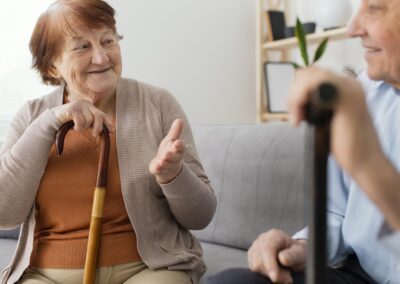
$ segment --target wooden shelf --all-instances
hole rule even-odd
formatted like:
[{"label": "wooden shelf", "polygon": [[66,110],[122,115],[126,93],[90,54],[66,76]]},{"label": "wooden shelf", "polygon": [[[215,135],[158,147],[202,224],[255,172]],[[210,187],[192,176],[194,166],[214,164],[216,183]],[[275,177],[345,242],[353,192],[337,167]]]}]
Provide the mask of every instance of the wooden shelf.
[{"label": "wooden shelf", "polygon": [[[311,34],[306,35],[307,44],[312,44],[319,43],[323,39],[327,37],[331,40],[339,40],[344,39],[348,37],[346,33],[347,27],[342,27],[344,28],[340,28],[332,30]],[[264,50],[275,50],[280,51],[298,47],[297,46],[297,40],[294,36],[293,38],[284,39],[280,40],[267,42],[261,45]]]},{"label": "wooden shelf", "polygon": [[266,112],[262,114],[261,120],[262,122],[273,121],[287,121],[288,119],[288,114],[284,113],[266,113]]},{"label": "wooden shelf", "polygon": [[[267,41],[265,40],[268,35],[268,30],[265,25],[266,21],[266,10],[271,9],[280,10],[284,11],[286,19],[291,18],[290,9],[288,9],[290,0],[258,0],[255,2],[256,6],[256,88],[256,96],[257,112],[256,117],[258,122],[267,122],[273,120],[288,120],[288,115],[284,113],[268,113],[268,103],[265,93],[264,63],[269,60],[278,61],[290,61],[293,56],[292,50],[298,49],[297,38],[294,37],[275,41]],[[346,33],[347,27],[341,27],[343,28],[338,28],[306,35],[306,38],[308,46],[314,45],[319,43],[325,38],[329,38],[329,41],[343,40],[349,38]]]}]

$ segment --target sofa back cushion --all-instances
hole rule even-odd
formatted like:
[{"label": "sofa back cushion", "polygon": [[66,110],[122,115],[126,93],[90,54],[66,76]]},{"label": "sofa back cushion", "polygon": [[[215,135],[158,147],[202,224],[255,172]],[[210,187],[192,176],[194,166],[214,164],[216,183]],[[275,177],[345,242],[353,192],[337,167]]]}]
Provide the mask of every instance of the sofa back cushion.
[{"label": "sofa back cushion", "polygon": [[0,230],[0,238],[11,239],[18,239],[20,230],[20,227],[10,230]]},{"label": "sofa back cushion", "polygon": [[287,123],[277,122],[273,122],[265,124],[220,126],[193,126],[194,137],[201,161],[216,193],[218,203],[215,215],[210,225],[206,229],[193,232],[200,240],[243,249],[248,249],[252,242],[260,233],[272,228],[279,228],[291,234],[302,228],[305,224],[304,199],[304,152],[305,128],[294,128]]}]

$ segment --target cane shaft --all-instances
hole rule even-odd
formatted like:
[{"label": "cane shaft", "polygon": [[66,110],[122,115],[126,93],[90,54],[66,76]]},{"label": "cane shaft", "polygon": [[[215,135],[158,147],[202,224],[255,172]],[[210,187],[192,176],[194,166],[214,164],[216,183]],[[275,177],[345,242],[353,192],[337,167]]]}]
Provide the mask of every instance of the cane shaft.
[{"label": "cane shaft", "polygon": [[86,255],[83,283],[88,284],[94,283],[97,264],[99,250],[101,237],[101,227],[103,214],[103,210],[106,190],[102,187],[97,187],[95,190],[92,209],[92,213],[89,232],[88,243]]},{"label": "cane shaft", "polygon": [[323,83],[313,95],[305,108],[305,116],[307,121],[314,126],[314,136],[313,175],[314,179],[311,189],[311,209],[309,218],[310,222],[309,227],[309,237],[306,284],[317,284],[326,283],[327,278],[326,274],[327,260],[327,245],[326,247],[327,236],[327,164],[330,151],[330,131],[331,121],[338,98],[338,93],[336,87],[328,83]]},{"label": "cane shaft", "polygon": [[329,124],[325,124],[327,125],[315,127],[314,138],[314,152],[313,171],[314,179],[313,186],[311,189],[311,210],[310,214],[308,255],[307,284],[313,284],[326,283],[327,250],[326,249],[327,211],[327,162],[328,162],[330,138]]}]

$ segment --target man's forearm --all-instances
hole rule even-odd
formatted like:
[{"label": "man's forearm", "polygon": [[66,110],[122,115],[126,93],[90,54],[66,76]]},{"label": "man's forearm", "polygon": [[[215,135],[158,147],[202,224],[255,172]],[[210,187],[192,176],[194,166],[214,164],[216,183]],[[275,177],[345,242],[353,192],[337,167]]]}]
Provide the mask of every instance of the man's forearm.
[{"label": "man's forearm", "polygon": [[382,154],[377,156],[358,176],[354,177],[360,186],[384,214],[388,224],[395,230],[400,230],[400,174],[391,162]]}]

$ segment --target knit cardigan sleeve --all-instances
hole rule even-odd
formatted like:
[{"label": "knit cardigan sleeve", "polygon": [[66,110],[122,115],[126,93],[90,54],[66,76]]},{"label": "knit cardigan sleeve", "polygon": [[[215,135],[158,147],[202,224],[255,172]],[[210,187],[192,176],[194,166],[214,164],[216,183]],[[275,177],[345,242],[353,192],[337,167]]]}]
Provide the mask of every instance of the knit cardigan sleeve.
[{"label": "knit cardigan sleeve", "polygon": [[48,109],[40,111],[37,104],[33,101],[25,104],[16,115],[11,124],[7,133],[6,138],[0,151],[0,229],[6,229],[15,227],[22,223],[28,216],[33,206],[38,187],[46,166],[50,149],[55,137],[56,132],[60,125],[57,119],[52,112]]},{"label": "knit cardigan sleeve", "polygon": [[160,98],[161,121],[164,137],[167,135],[174,120],[178,118],[182,119],[184,123],[184,128],[181,136],[186,147],[183,159],[183,168],[179,175],[174,180],[167,184],[160,184],[164,194],[167,199],[172,212],[179,223],[187,229],[198,230],[205,228],[211,221],[216,209],[216,197],[212,188],[209,180],[205,173],[198,156],[190,125],[186,116],[179,104],[173,96],[165,91]]}]

